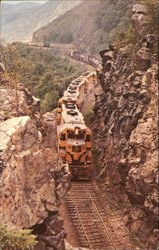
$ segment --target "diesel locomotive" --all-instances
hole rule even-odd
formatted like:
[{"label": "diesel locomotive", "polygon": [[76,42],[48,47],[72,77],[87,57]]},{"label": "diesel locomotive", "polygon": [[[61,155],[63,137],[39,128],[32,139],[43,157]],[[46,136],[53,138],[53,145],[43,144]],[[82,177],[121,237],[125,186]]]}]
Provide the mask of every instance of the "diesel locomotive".
[{"label": "diesel locomotive", "polygon": [[68,163],[72,178],[85,179],[90,179],[92,174],[92,163],[91,140],[92,135],[90,129],[86,126],[83,115],[80,111],[81,106],[87,92],[90,88],[90,85],[95,84],[96,78],[96,73],[92,72],[82,76],[71,82],[67,89],[64,93],[63,97],[59,100],[58,104],[57,113],[57,138],[58,152],[59,158],[61,158],[64,163]]}]

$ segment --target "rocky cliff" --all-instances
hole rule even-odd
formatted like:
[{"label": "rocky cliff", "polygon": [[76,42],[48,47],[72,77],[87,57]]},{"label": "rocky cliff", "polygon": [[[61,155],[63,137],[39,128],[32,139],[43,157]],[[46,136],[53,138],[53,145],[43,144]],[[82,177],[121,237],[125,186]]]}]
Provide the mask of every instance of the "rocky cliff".
[{"label": "rocky cliff", "polygon": [[58,209],[62,199],[69,186],[69,173],[68,168],[59,162],[57,158],[56,147],[56,121],[54,112],[48,113],[42,117],[39,112],[39,100],[33,97],[29,91],[21,84],[17,84],[15,88],[5,71],[3,63],[1,66],[1,82],[0,93],[1,97],[0,146],[0,219],[1,223],[17,229],[24,228],[29,228],[33,229],[33,233],[37,234],[37,238],[39,242],[35,249],[65,249],[64,244],[65,233],[63,227],[63,222],[58,213]]},{"label": "rocky cliff", "polygon": [[133,6],[133,18],[134,32],[138,32],[138,39],[131,49],[127,46],[123,46],[119,48],[113,46],[100,52],[103,64],[102,70],[97,72],[99,82],[103,90],[102,94],[96,96],[96,102],[94,110],[95,114],[94,129],[94,136],[95,146],[94,150],[96,171],[98,175],[97,179],[102,181],[105,192],[113,193],[118,203],[125,203],[125,208],[130,205],[130,208],[125,210],[125,215],[127,219],[127,225],[134,234],[141,239],[145,247],[149,249],[155,249],[157,240],[157,225],[158,205],[157,186],[158,182],[157,175],[157,71],[158,69],[155,51],[156,43],[156,35],[149,33],[149,25],[150,19],[147,6],[139,4]]}]

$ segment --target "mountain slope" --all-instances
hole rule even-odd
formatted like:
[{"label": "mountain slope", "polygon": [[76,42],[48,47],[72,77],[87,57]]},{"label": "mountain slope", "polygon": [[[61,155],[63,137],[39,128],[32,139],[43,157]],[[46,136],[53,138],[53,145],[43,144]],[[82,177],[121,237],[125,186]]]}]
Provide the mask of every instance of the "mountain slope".
[{"label": "mountain slope", "polygon": [[53,41],[54,42],[65,43],[70,42],[75,44],[82,49],[89,50],[93,52],[97,51],[105,47],[106,43],[108,44],[112,39],[118,30],[120,32],[127,29],[130,23],[128,16],[129,16],[130,10],[131,0],[119,0],[115,1],[109,0],[98,0],[94,1],[83,1],[80,5],[69,11],[64,14],[44,27],[35,32],[33,36],[33,41],[36,42],[45,40],[49,42]]},{"label": "mountain slope", "polygon": [[49,1],[43,4],[34,3],[30,2],[21,2],[18,4],[13,5],[2,3],[1,4],[1,37],[10,42],[11,41],[27,41],[31,39],[32,35],[33,32],[37,29],[45,25],[52,20],[60,15],[65,13],[68,9],[72,8],[81,2],[80,0],[70,1],[60,0],[57,0],[53,1]]}]

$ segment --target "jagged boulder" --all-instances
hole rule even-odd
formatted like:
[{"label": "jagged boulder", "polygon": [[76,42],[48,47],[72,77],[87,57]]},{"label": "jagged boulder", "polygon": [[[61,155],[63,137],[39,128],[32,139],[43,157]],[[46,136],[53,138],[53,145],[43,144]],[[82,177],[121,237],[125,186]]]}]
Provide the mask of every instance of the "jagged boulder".
[{"label": "jagged boulder", "polygon": [[2,61],[2,57],[0,53],[0,74],[2,75],[5,71],[5,67]]},{"label": "jagged boulder", "polygon": [[[25,116],[9,119],[0,123],[0,219],[1,223],[17,228],[32,228],[34,233],[38,234],[39,245],[39,249],[49,249],[51,243],[51,249],[64,249],[64,242],[65,234],[63,228],[63,222],[58,215],[58,208],[63,197],[69,186],[69,174],[68,167],[63,165],[58,162],[56,150],[45,142],[44,147],[42,138],[34,123],[30,117]],[[51,123],[56,124],[55,119]],[[56,132],[54,124],[54,133]]]},{"label": "jagged boulder", "polygon": [[[16,116],[20,116],[27,115],[31,116],[34,120],[36,120],[36,115],[38,115],[40,108],[40,101],[39,99],[34,97],[22,84],[17,84],[17,88],[13,83],[9,82],[0,89],[0,98],[1,102],[0,111],[0,121],[3,121]],[[37,120],[39,120],[38,116]]]},{"label": "jagged boulder", "polygon": [[57,211],[57,202],[54,194],[55,190],[55,182],[53,178],[49,182],[49,169],[51,166],[44,165],[45,161],[45,156],[40,147],[38,140],[38,132],[34,124],[29,117],[23,117],[13,118],[3,122],[0,125],[0,133],[1,143],[0,147],[2,160],[5,157],[5,162],[0,180],[1,181],[0,196],[0,210],[1,222],[11,224],[18,227],[24,227],[28,228],[37,223],[40,223],[47,215],[48,211]]},{"label": "jagged boulder", "polygon": [[0,72],[2,75],[5,71],[5,68],[3,63],[0,61]]}]

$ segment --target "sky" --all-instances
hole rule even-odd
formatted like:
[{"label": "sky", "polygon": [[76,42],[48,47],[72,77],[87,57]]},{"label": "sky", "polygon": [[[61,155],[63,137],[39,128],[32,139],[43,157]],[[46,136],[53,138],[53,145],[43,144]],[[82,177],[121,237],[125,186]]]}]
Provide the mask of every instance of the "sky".
[{"label": "sky", "polygon": [[48,0],[33,0],[35,1],[31,0],[23,0],[25,1],[21,0],[17,1],[11,0],[7,1],[5,0],[1,0],[1,2],[6,3],[12,4],[16,4],[22,2],[33,2],[37,3],[38,2],[42,4],[43,3],[47,1]]}]

